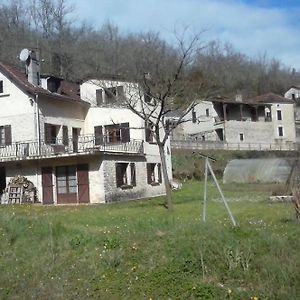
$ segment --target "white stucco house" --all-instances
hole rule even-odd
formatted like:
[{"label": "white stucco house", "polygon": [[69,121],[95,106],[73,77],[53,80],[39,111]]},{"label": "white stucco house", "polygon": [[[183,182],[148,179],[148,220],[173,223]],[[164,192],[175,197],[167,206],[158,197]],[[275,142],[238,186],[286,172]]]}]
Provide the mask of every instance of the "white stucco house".
[{"label": "white stucco house", "polygon": [[[148,141],[144,121],[125,106],[123,99],[141,94],[138,84],[112,77],[88,79],[77,85],[52,76],[40,76],[37,64],[32,60],[28,66],[26,75],[23,68],[0,63],[0,193],[4,190],[9,180],[17,175],[24,176],[36,186],[38,193],[38,200],[44,204],[95,203],[103,203],[157,196],[165,193],[161,169],[161,163],[157,145],[152,141]],[[168,175],[172,178],[171,156],[168,143],[166,148]],[[143,98],[136,97],[136,101],[143,102]]]},{"label": "white stucco house", "polygon": [[290,99],[271,93],[269,93],[249,99],[244,99],[237,97],[234,99],[219,97],[212,98],[205,101],[199,101],[197,105],[185,116],[186,121],[177,127],[172,136],[172,145],[174,145],[176,140],[194,141],[201,142],[208,147],[210,143],[213,148],[217,143],[219,146],[226,145],[225,148],[236,149],[289,149],[293,148],[296,141],[294,115],[294,102]]},{"label": "white stucco house", "polygon": [[296,139],[299,144],[300,140],[300,87],[298,86],[291,86],[288,90],[284,95],[284,97],[293,101],[294,105],[294,113],[296,132]]}]

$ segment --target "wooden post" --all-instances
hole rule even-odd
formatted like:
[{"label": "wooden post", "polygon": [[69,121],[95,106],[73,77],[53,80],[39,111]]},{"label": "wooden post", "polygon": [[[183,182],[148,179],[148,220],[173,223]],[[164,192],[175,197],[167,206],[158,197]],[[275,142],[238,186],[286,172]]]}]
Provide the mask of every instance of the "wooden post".
[{"label": "wooden post", "polygon": [[206,222],[206,210],[207,194],[207,180],[208,166],[207,168],[208,162],[208,158],[206,158],[205,161],[205,177],[204,194],[203,211],[203,222]]},{"label": "wooden post", "polygon": [[230,217],[231,221],[233,225],[234,226],[238,225],[237,224],[228,205],[227,201],[224,196],[216,178],[214,173],[208,160],[207,158],[207,165],[210,172],[212,176],[216,186],[220,194],[223,201],[225,207]]}]

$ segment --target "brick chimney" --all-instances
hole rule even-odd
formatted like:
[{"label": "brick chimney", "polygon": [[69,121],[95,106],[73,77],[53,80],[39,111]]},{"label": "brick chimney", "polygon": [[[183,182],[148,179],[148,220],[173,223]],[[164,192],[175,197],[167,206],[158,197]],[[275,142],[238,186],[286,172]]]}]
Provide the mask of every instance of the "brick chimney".
[{"label": "brick chimney", "polygon": [[39,64],[38,55],[36,51],[32,50],[31,49],[29,59],[29,63],[27,67],[28,81],[32,84],[36,86],[38,86],[40,83],[40,68]]}]

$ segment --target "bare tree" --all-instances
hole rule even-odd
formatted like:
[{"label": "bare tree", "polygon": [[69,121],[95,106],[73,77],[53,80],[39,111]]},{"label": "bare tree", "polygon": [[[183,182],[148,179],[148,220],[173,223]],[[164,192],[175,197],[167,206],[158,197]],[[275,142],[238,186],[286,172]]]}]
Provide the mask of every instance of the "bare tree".
[{"label": "bare tree", "polygon": [[[166,52],[166,45],[162,42],[160,50],[160,56],[153,57],[151,62],[152,70],[144,74],[139,82],[141,87],[138,101],[132,101],[132,99],[137,99],[137,97],[131,97],[127,102],[128,107],[137,115],[144,120],[148,131],[153,134],[159,150],[166,193],[165,205],[169,210],[173,210],[170,181],[167,170],[166,157],[166,145],[169,139],[171,132],[180,124],[187,121],[185,117],[196,104],[193,100],[208,96],[205,87],[205,81],[203,77],[195,76],[189,72],[197,53],[203,48],[200,38],[202,34],[196,34],[188,39],[186,30],[182,36],[175,35],[177,44],[172,49],[172,55]],[[168,117],[172,113],[177,113],[177,118],[172,123]],[[150,42],[147,47],[152,46]]]}]

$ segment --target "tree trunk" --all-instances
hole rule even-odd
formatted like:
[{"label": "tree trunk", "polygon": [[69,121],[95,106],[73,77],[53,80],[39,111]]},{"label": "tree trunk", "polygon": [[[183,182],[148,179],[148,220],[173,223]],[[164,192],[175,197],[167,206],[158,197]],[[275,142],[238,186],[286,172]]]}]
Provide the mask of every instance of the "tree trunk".
[{"label": "tree trunk", "polygon": [[166,193],[165,201],[165,205],[169,211],[172,211],[173,209],[172,196],[171,191],[171,187],[167,170],[166,160],[164,148],[164,145],[158,143],[158,146],[161,160],[162,172]]}]

